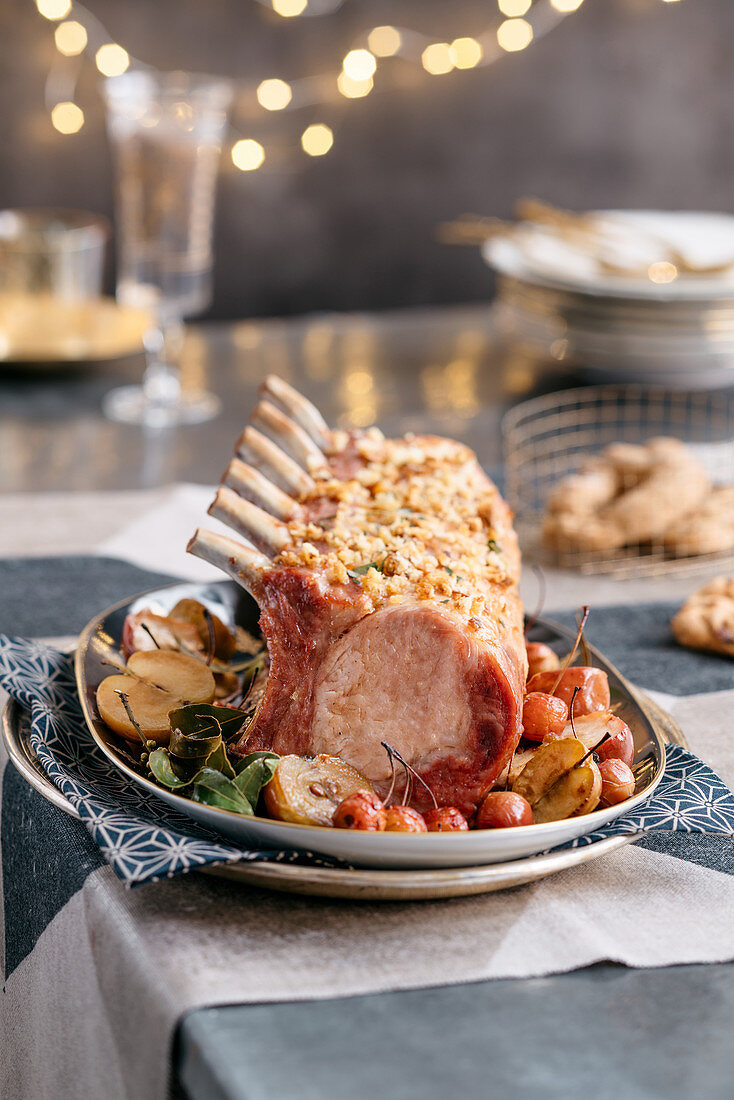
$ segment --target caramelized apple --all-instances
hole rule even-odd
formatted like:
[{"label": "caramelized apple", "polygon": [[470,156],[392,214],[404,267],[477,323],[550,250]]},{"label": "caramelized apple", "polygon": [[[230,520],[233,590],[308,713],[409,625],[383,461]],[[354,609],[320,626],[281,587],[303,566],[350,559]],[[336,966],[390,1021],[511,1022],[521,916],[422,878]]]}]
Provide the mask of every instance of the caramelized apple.
[{"label": "caramelized apple", "polygon": [[208,652],[210,641],[210,635],[207,617],[211,618],[214,634],[215,643],[214,656],[219,659],[226,660],[231,657],[235,650],[236,644],[234,634],[217,616],[207,611],[205,605],[194,599],[186,598],[179,601],[170,612],[172,617],[186,622],[195,628],[204,650]]},{"label": "caramelized apple", "polygon": [[359,790],[348,796],[339,803],[333,817],[333,827],[365,831],[385,831],[387,818],[387,812],[381,800],[373,791]]},{"label": "caramelized apple", "polygon": [[512,791],[493,791],[486,795],[477,812],[475,825],[479,829],[489,829],[515,827],[533,824],[533,811],[527,799],[521,795]]},{"label": "caramelized apple", "polygon": [[407,806],[399,805],[388,807],[386,815],[386,832],[400,832],[415,833],[428,831],[426,823],[422,815],[417,811]]},{"label": "caramelized apple", "polygon": [[169,711],[176,707],[178,700],[169,693],[125,675],[114,675],[103,680],[97,688],[96,699],[100,717],[113,731],[129,741],[140,744],[140,735],[131,721],[117,692],[121,692],[127,697],[129,707],[144,737],[160,744],[167,744],[171,733],[168,717]]},{"label": "caramelized apple", "polygon": [[423,815],[425,823],[429,832],[467,831],[469,827],[466,817],[457,807],[445,806],[428,810]]},{"label": "caramelized apple", "polygon": [[109,676],[99,684],[96,695],[98,710],[103,721],[119,735],[132,742],[140,742],[140,736],[129,716],[118,693],[122,692],[127,698],[129,708],[144,737],[160,743],[167,743],[170,736],[169,712],[187,702],[210,703],[214,697],[215,685],[213,674],[203,662],[193,657],[171,651],[153,650],[133,653],[126,666],[132,674]]},{"label": "caramelized apple", "polygon": [[541,642],[526,642],[526,649],[528,660],[528,680],[538,673],[548,671],[559,670],[561,666],[560,660],[556,653],[546,644]]},{"label": "caramelized apple", "polygon": [[163,688],[183,702],[210,702],[214,699],[215,687],[214,677],[208,666],[201,660],[189,655],[165,651],[143,651],[132,654],[127,663],[127,667],[136,677]]},{"label": "caramelized apple", "polygon": [[620,759],[613,758],[602,761],[599,766],[602,783],[601,800],[603,807],[615,805],[631,797],[635,790],[635,777],[629,766]]},{"label": "caramelized apple", "polygon": [[306,825],[332,825],[335,812],[338,806],[347,796],[359,791],[374,793],[370,782],[355,769],[336,757],[322,754],[312,758],[289,755],[281,757],[273,777],[264,790],[265,803],[270,815],[277,820]]},{"label": "caramelized apple", "polygon": [[204,648],[197,629],[189,622],[181,618],[159,616],[148,610],[144,610],[138,613],[127,615],[123,624],[122,637],[122,649],[126,657],[137,651],[167,650],[200,652]]},{"label": "caramelized apple", "polygon": [[[587,749],[593,748],[599,760],[620,759],[628,766],[632,764],[634,756],[634,742],[632,732],[625,722],[611,711],[605,710],[574,718],[573,728],[569,721],[564,730],[564,736],[568,738],[575,736],[584,743]],[[605,740],[607,733],[609,737]]]},{"label": "caramelized apple", "polygon": [[556,782],[579,763],[587,751],[584,745],[578,740],[570,738],[548,742],[540,746],[512,784],[512,790],[527,799],[533,809]]},{"label": "caramelized apple", "polygon": [[[587,808],[592,806],[596,781],[595,766],[588,762],[583,765],[575,767],[561,777],[556,782],[533,807],[534,819],[536,823],[544,823],[552,821],[562,820],[588,812]],[[599,781],[599,791],[602,786]]]},{"label": "caramelized apple", "polygon": [[610,694],[607,674],[601,669],[588,666],[574,666],[567,669],[557,684],[559,673],[555,671],[547,671],[536,674],[527,683],[527,692],[545,692],[559,697],[570,707],[575,688],[579,688],[574,703],[573,715],[576,717],[597,711],[608,710],[610,703]]},{"label": "caramelized apple", "polygon": [[568,708],[565,702],[559,697],[542,692],[530,692],[525,697],[523,705],[522,718],[523,734],[525,738],[534,741],[541,741],[548,740],[562,736],[568,719]]}]

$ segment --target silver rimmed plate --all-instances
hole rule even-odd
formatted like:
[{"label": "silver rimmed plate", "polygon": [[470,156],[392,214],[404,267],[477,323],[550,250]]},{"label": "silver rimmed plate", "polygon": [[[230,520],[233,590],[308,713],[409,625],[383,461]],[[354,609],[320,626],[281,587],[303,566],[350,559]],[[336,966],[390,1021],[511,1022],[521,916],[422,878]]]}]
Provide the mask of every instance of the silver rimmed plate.
[{"label": "silver rimmed plate", "polygon": [[[214,865],[201,871],[248,885],[299,894],[368,901],[415,901],[475,895],[502,890],[526,884],[563,870],[575,867],[616,850],[635,840],[634,835],[612,837],[580,848],[551,853],[501,864],[440,870],[419,870],[330,869],[299,865],[271,864]],[[4,712],[2,730],[5,747],[13,764],[25,779],[46,799],[71,816],[77,818],[77,812],[46,775],[30,744],[28,716],[11,699]],[[665,740],[684,743],[682,733],[663,712],[647,700],[654,721]]]},{"label": "silver rimmed plate", "polygon": [[[163,789],[139,773],[120,755],[120,742],[98,716],[95,698],[97,686],[109,672],[109,658],[120,659],[119,646],[125,615],[151,606],[166,614],[183,596],[199,599],[222,618],[256,630],[257,605],[231,581],[207,585],[183,583],[151,591],[120,603],[96,616],[82,632],[76,654],[76,676],[82,707],[94,740],[113,765],[141,787],[194,820],[214,830],[241,846],[310,850],[332,856],[361,867],[419,869],[465,867],[502,863],[537,855],[596,830],[645,801],[655,789],[663,776],[665,738],[646,703],[609,663],[592,650],[594,662],[607,671],[618,714],[631,727],[635,741],[636,793],[626,803],[572,819],[511,829],[425,834],[373,833],[289,824],[260,817],[249,817],[205,806]],[[546,623],[536,626],[546,640],[567,648],[569,635],[565,629]]]}]

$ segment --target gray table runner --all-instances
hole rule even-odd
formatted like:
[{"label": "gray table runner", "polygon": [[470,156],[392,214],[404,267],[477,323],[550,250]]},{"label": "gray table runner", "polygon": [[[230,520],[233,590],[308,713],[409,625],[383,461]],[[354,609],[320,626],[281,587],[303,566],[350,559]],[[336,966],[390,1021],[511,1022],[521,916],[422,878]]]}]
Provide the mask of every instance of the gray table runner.
[{"label": "gray table runner", "polygon": [[[637,966],[734,958],[734,929],[730,918],[734,893],[731,845],[707,838],[657,838],[544,882],[500,895],[420,905],[357,906],[243,890],[222,881],[196,879],[141,888],[133,898],[123,893],[107,868],[101,868],[82,829],[29,790],[10,767],[2,778],[2,837],[6,975],[0,1093],[43,1097],[52,1081],[56,1096],[163,1097],[173,1028],[183,1012],[193,1006],[236,1001],[299,999],[469,981],[484,977],[556,972],[606,957]],[[714,763],[730,784],[734,775],[734,755],[725,740],[734,694],[729,664],[683,653],[671,645],[667,628],[668,606],[634,609],[646,631],[644,652],[630,653],[628,643],[638,629],[626,609],[595,610],[589,638],[641,686],[662,691],[697,751]],[[92,611],[151,582],[128,566],[80,557],[30,566],[25,576],[23,563],[0,563],[0,592],[25,591],[23,630],[39,635],[50,633],[48,616],[64,604],[66,629],[77,629]],[[0,628],[18,630],[13,603],[2,601]],[[39,577],[54,577],[42,601],[27,598]],[[624,899],[624,912],[610,920],[610,899]],[[83,1015],[72,1023],[63,1006],[77,1004]],[[68,1046],[71,1027],[78,1045]]]}]

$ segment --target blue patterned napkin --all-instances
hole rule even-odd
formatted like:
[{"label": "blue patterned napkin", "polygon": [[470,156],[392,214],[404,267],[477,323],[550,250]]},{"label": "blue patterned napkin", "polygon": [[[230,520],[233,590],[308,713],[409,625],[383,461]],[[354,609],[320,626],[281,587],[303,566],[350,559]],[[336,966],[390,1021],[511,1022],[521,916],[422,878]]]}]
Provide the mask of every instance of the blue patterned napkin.
[{"label": "blue patterned napkin", "polygon": [[[225,842],[152,796],[113,767],[94,742],[86,726],[79,703],[71,658],[49,647],[0,634],[0,685],[31,714],[31,744],[48,775],[77,811],[106,860],[127,886],[156,881],[211,864],[260,861],[303,862],[324,866],[340,865],[336,861],[311,853],[241,849]],[[568,846],[586,845],[613,835],[676,831],[734,836],[734,796],[712,769],[685,748],[668,745],[664,777],[654,796],[635,812],[623,816],[605,828],[578,839]]]},{"label": "blue patterned napkin", "polygon": [[258,862],[305,862],[320,866],[339,866],[339,861],[309,852],[241,849],[222,840],[219,836],[163,803],[115,769],[93,740],[84,720],[78,697],[72,658],[48,646],[0,634],[0,684],[31,716],[30,743],[45,771],[76,810],[108,863],[128,887],[151,882],[216,863]]}]

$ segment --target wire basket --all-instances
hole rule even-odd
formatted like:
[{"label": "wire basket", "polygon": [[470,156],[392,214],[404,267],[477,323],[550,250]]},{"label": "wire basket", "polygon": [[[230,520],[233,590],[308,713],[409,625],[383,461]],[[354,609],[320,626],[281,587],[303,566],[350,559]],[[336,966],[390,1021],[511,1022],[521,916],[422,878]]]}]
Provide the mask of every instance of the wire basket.
[{"label": "wire basket", "polygon": [[[543,531],[550,496],[563,480],[578,472],[585,463],[614,443],[644,444],[656,437],[673,437],[687,444],[715,487],[734,486],[734,391],[709,393],[672,391],[629,385],[610,385],[564,391],[529,400],[510,410],[502,421],[507,500],[515,512],[516,526],[526,560],[592,573],[632,577],[705,572],[719,566],[722,572],[734,565],[734,536],[730,546],[712,553],[678,555],[664,535],[611,547],[587,549],[572,543],[548,546]],[[734,514],[722,526],[734,533]]]}]

